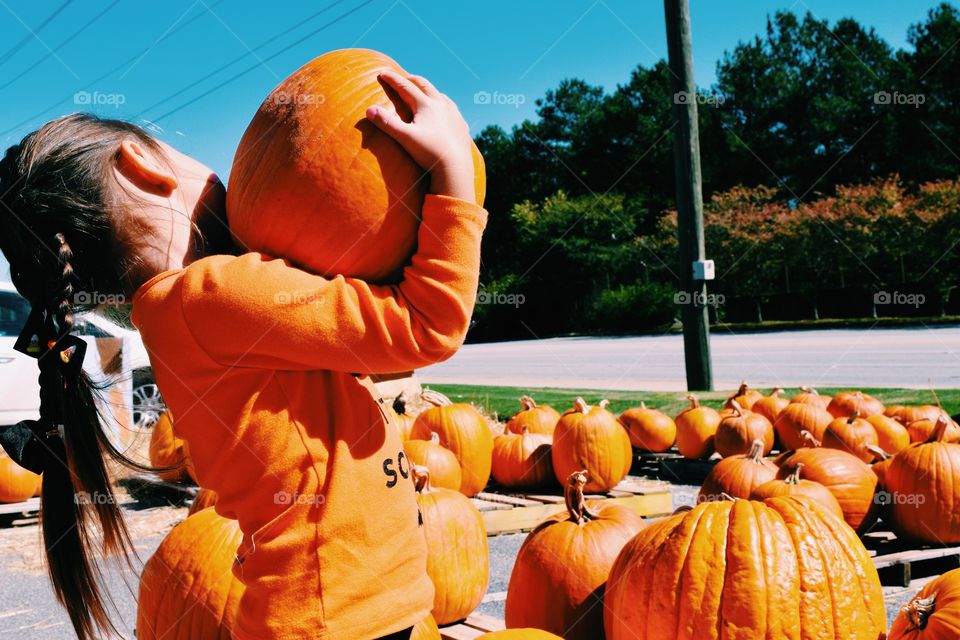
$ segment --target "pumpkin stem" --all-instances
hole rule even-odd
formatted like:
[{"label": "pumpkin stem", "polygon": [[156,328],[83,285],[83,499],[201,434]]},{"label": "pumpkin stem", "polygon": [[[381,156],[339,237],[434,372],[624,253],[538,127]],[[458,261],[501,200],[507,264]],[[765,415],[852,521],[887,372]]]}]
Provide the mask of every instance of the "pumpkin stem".
[{"label": "pumpkin stem", "polygon": [[804,446],[816,448],[821,446],[820,440],[816,439],[810,431],[804,430],[800,430],[800,436],[803,441]]},{"label": "pumpkin stem", "polygon": [[575,411],[585,414],[589,411],[591,407],[586,402],[582,397],[577,397],[574,402],[574,407]]},{"label": "pumpkin stem", "polygon": [[755,462],[761,462],[763,457],[764,442],[759,439],[754,439],[746,456],[748,458]]},{"label": "pumpkin stem", "polygon": [[431,431],[430,442],[436,445],[438,445],[442,446],[441,444],[440,437],[438,433],[434,431]]},{"label": "pumpkin stem", "polygon": [[910,630],[926,628],[929,618],[935,610],[936,592],[930,596],[925,598],[920,598],[919,595],[906,605],[901,608],[901,611],[905,616],[911,626]]},{"label": "pumpkin stem", "polygon": [[394,400],[392,404],[393,410],[399,415],[405,414],[406,410],[406,401],[404,397],[404,392],[401,392]]},{"label": "pumpkin stem", "polygon": [[645,410],[647,409],[646,405],[644,401],[641,401],[640,405],[640,409]]},{"label": "pumpkin stem", "polygon": [[699,408],[700,404],[698,398],[694,394],[690,394],[685,397],[691,402],[691,409]]},{"label": "pumpkin stem", "polygon": [[583,490],[588,480],[588,470],[582,470],[571,473],[568,479],[564,492],[565,503],[570,515],[570,520],[578,524],[582,524],[587,520],[593,520],[598,518],[597,514],[589,509],[584,498]]},{"label": "pumpkin stem", "polygon": [[518,398],[522,406],[522,410],[529,410],[533,409],[537,407],[536,403],[532,397],[525,395]]},{"label": "pumpkin stem", "polygon": [[424,389],[421,393],[421,398],[425,401],[435,406],[448,406],[453,404],[449,398],[443,394],[431,389]]},{"label": "pumpkin stem", "polygon": [[819,395],[819,394],[816,389],[806,386],[800,386],[799,388],[802,392],[814,395]]},{"label": "pumpkin stem", "polygon": [[767,397],[776,397],[780,394],[784,393],[784,389],[779,387],[774,387],[770,392]]},{"label": "pumpkin stem", "polygon": [[849,418],[848,417],[847,423],[848,425],[852,425],[856,420],[860,418],[860,414],[859,410],[855,410]]},{"label": "pumpkin stem", "polygon": [[799,484],[801,479],[800,472],[805,463],[798,462],[794,468],[794,470],[783,480],[788,484]]},{"label": "pumpkin stem", "polygon": [[605,409],[609,404],[610,401],[607,399],[602,399],[598,404],[598,405],[601,409]]},{"label": "pumpkin stem", "polygon": [[743,410],[740,404],[732,397],[728,402],[729,407],[733,410],[736,416],[741,417],[743,416]]},{"label": "pumpkin stem", "polygon": [[893,456],[880,447],[876,445],[870,444],[865,445],[866,450],[875,456],[880,461],[886,460]]},{"label": "pumpkin stem", "polygon": [[742,381],[736,393],[733,397],[740,396],[745,394],[749,391],[749,387],[745,381]]},{"label": "pumpkin stem", "polygon": [[947,429],[950,425],[949,420],[945,414],[941,413],[938,417],[933,432],[926,442],[927,443],[931,443],[940,441],[944,441]]},{"label": "pumpkin stem", "polygon": [[416,492],[423,494],[430,493],[432,489],[430,482],[430,473],[428,467],[420,465],[413,465],[411,469],[411,474],[413,478]]},{"label": "pumpkin stem", "polygon": [[738,499],[735,497],[725,492],[720,492],[718,495],[722,501],[736,502]]},{"label": "pumpkin stem", "polygon": [[678,507],[673,511],[672,515],[675,515],[691,511],[694,508],[690,505],[683,505]]}]

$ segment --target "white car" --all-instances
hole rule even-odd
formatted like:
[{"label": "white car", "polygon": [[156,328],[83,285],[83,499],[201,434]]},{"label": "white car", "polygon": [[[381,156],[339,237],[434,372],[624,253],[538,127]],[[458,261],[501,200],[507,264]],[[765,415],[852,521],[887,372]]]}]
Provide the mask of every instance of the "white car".
[{"label": "white car", "polygon": [[[119,391],[122,396],[110,402],[114,411],[128,411],[125,420],[134,430],[149,428],[166,409],[153,378],[147,351],[137,331],[127,328],[100,315],[90,313],[76,316],[75,333],[83,337],[89,344],[83,368],[96,380],[101,382],[106,377],[114,383],[114,398]],[[30,305],[16,290],[11,283],[0,282],[0,425],[14,424],[25,419],[36,419],[39,414],[39,386],[37,380],[39,373],[35,360],[14,350],[14,344],[30,313]],[[121,362],[119,366],[103,361],[120,346]],[[113,371],[109,374],[104,373],[107,368]]]}]

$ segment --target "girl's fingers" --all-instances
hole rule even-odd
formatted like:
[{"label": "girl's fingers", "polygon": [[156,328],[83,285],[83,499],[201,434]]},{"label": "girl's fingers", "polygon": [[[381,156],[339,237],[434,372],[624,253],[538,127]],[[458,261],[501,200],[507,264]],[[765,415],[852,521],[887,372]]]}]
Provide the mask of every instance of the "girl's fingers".
[{"label": "girl's fingers", "polygon": [[378,77],[396,91],[399,96],[409,108],[415,112],[427,103],[427,97],[423,90],[408,79],[391,71],[382,71]]},{"label": "girl's fingers", "polygon": [[434,98],[440,97],[441,93],[424,77],[419,75],[412,75],[407,78],[420,89],[429,97]]},{"label": "girl's fingers", "polygon": [[378,128],[391,137],[402,144],[409,138],[408,123],[406,123],[392,110],[377,106],[372,106],[367,109],[366,114],[367,119],[374,123]]}]

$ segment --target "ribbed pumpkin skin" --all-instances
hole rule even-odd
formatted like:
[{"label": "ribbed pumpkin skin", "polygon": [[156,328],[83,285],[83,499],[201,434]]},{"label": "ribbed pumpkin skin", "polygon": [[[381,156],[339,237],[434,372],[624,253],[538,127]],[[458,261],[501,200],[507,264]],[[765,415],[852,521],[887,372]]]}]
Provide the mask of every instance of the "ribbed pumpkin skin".
[{"label": "ribbed pumpkin skin", "polygon": [[489,579],[489,565],[487,536],[481,516],[470,500],[457,491],[428,487],[419,487],[418,502],[423,521],[423,527],[427,548],[427,572],[435,587],[434,606],[432,614],[439,625],[449,624],[466,618],[480,603],[486,591]]},{"label": "ribbed pumpkin skin", "polygon": [[391,408],[390,410],[398,428],[403,441],[409,440],[412,428],[416,418],[405,413],[399,413]]},{"label": "ribbed pumpkin skin", "polygon": [[831,396],[821,395],[819,394],[813,389],[802,388],[802,391],[791,399],[790,403],[809,404],[826,410],[832,400]]},{"label": "ribbed pumpkin skin", "polygon": [[[408,74],[385,54],[363,49],[341,49],[312,60],[288,77],[266,98],[243,135],[235,155],[226,200],[228,223],[236,241],[244,250],[284,257],[314,273],[329,276],[346,275],[374,282],[394,281],[414,251],[421,208],[429,181],[421,179],[423,172],[401,146],[364,117],[367,108],[375,105],[393,111],[392,103],[376,75],[385,70]],[[475,180],[478,204],[483,202],[485,186],[484,164],[478,150],[474,147]],[[402,119],[410,120],[409,109],[402,105],[396,108]]]},{"label": "ribbed pumpkin skin", "polygon": [[751,410],[763,416],[769,420],[771,424],[775,422],[780,412],[790,404],[789,400],[778,395],[779,389],[775,389],[771,394],[763,397],[756,401],[751,408]]},{"label": "ribbed pumpkin skin", "polygon": [[558,482],[564,484],[571,473],[586,469],[589,473],[589,480],[585,488],[588,493],[606,491],[617,485],[628,473],[632,459],[632,448],[625,428],[611,413],[601,406],[585,406],[586,412],[576,407],[565,412],[557,424],[551,449],[554,472]]},{"label": "ribbed pumpkin skin", "polygon": [[905,426],[895,419],[886,415],[874,415],[868,417],[867,421],[875,428],[877,435],[879,447],[888,453],[894,454],[910,445],[910,436],[908,431]]},{"label": "ribbed pumpkin skin", "polygon": [[[508,628],[533,627],[561,635],[567,640],[593,640],[603,637],[603,589],[611,567],[622,548],[645,525],[640,517],[625,507],[587,501],[587,507],[595,513],[596,518],[579,518],[577,511],[568,511],[547,519],[529,534],[518,553],[509,582],[505,607],[505,620]],[[573,503],[582,498],[582,491]]]},{"label": "ribbed pumpkin skin", "polygon": [[436,621],[431,614],[426,618],[414,626],[410,640],[441,640],[439,628]]},{"label": "ribbed pumpkin skin", "polygon": [[460,464],[462,476],[460,492],[471,498],[488,484],[491,472],[493,441],[493,435],[485,418],[472,405],[461,403],[448,405],[431,407],[418,415],[411,430],[411,439],[430,440],[433,432],[439,436],[440,444],[450,450],[457,458]]},{"label": "ribbed pumpkin skin", "polygon": [[136,636],[138,640],[229,640],[244,586],[232,573],[232,567],[242,535],[236,522],[217,515],[213,509],[205,509],[189,517],[172,529],[146,564],[140,578]]},{"label": "ribbed pumpkin skin", "polygon": [[[902,609],[893,622],[887,640],[955,640],[960,637],[960,569],[955,569],[936,578],[922,587],[907,606]],[[917,628],[910,620],[909,612],[918,600],[932,598],[934,599],[933,610],[923,615],[922,628]]]},{"label": "ribbed pumpkin skin", "polygon": [[497,482],[504,487],[521,488],[539,488],[553,484],[555,480],[552,463],[551,436],[526,432],[518,434],[506,432],[494,438],[492,466],[492,475]]},{"label": "ribbed pumpkin skin", "polygon": [[894,407],[892,411],[885,411],[885,414],[896,419],[905,425],[918,420],[924,419],[934,421],[934,423],[941,414],[947,415],[943,410],[934,405],[921,405],[917,406],[902,406]]},{"label": "ribbed pumpkin skin", "polygon": [[462,484],[462,473],[459,461],[451,451],[439,444],[439,437],[434,433],[431,440],[409,440],[403,443],[404,451],[411,463],[429,468],[431,484],[435,487],[451,489],[458,492]]},{"label": "ribbed pumpkin skin", "polygon": [[700,406],[695,398],[691,400],[692,406],[686,409],[676,416],[677,433],[676,444],[679,451],[682,456],[689,459],[695,459],[708,457],[713,453],[716,432],[721,420],[720,414],[711,407]]},{"label": "ribbed pumpkin skin", "polygon": [[879,446],[879,441],[876,429],[866,419],[855,417],[837,418],[830,423],[824,433],[822,441],[822,446],[849,452],[859,458],[866,463],[874,462],[875,456],[867,449],[867,445]]},{"label": "ribbed pumpkin skin", "polygon": [[805,430],[811,433],[815,439],[821,440],[827,427],[833,419],[832,415],[814,402],[806,403],[792,402],[780,413],[774,423],[774,427],[784,447],[788,450],[799,449],[808,445],[801,436],[801,431]]},{"label": "ribbed pumpkin skin", "polygon": [[671,448],[676,440],[677,432],[677,427],[673,419],[664,413],[655,409],[647,408],[643,403],[640,407],[630,408],[622,413],[619,420],[627,429],[631,444],[638,449],[654,452],[664,452]]},{"label": "ribbed pumpkin skin", "polygon": [[717,463],[706,476],[699,493],[698,501],[723,499],[723,492],[734,498],[748,498],[756,487],[775,478],[778,471],[777,466],[763,457],[763,443],[755,443],[749,453],[727,457]]},{"label": "ribbed pumpkin skin", "polygon": [[894,456],[887,464],[884,474],[884,485],[893,497],[888,509],[894,530],[900,535],[917,540],[934,543],[960,543],[960,443],[934,441],[927,443],[914,444]]},{"label": "ribbed pumpkin skin", "polygon": [[877,414],[883,414],[885,409],[884,405],[878,400],[867,394],[857,391],[844,391],[836,394],[827,406],[827,410],[836,418],[849,417],[855,414],[865,417]]},{"label": "ribbed pumpkin skin", "polygon": [[784,479],[792,472],[798,463],[803,465],[799,477],[821,483],[832,493],[839,503],[844,515],[844,520],[855,530],[862,531],[871,525],[876,517],[879,506],[874,499],[874,493],[879,479],[869,466],[848,452],[822,447],[809,447],[796,450],[782,462],[777,478]]},{"label": "ribbed pumpkin skin", "polygon": [[625,546],[611,571],[605,599],[606,640],[761,640],[877,640],[886,627],[885,609],[878,575],[865,548],[853,531],[827,509],[810,500],[787,497],[760,502],[744,500],[702,503],[692,510],[650,524]]},{"label": "ribbed pumpkin skin", "polygon": [[188,470],[188,462],[185,447],[185,441],[175,435],[173,428],[173,422],[171,414],[167,411],[153,424],[149,446],[149,456],[151,465],[155,467],[174,467],[166,471],[156,472],[163,481],[174,482],[190,479],[191,475]]},{"label": "ribbed pumpkin skin", "polygon": [[[910,439],[912,443],[923,443],[930,439],[936,429],[937,425],[936,420],[925,419],[921,419],[907,423],[907,428]],[[946,432],[944,436],[944,440],[950,442],[956,442],[960,441],[960,428],[950,419]]]},{"label": "ribbed pumpkin skin", "polygon": [[0,503],[15,503],[24,501],[37,494],[41,485],[41,476],[19,466],[4,451],[0,449]]},{"label": "ribbed pumpkin skin", "polygon": [[715,436],[715,449],[723,457],[748,453],[753,441],[758,439],[762,441],[764,447],[763,451],[764,455],[770,452],[774,443],[774,429],[770,422],[763,416],[748,410],[741,410],[736,404],[733,414],[724,416],[718,426]]},{"label": "ribbed pumpkin skin", "polygon": [[524,629],[510,629],[491,632],[478,636],[476,640],[563,640],[561,637],[539,629],[528,628]]},{"label": "ribbed pumpkin skin", "polygon": [[192,515],[209,507],[215,506],[218,497],[215,491],[208,489],[201,488],[194,499],[188,511],[188,515]]},{"label": "ribbed pumpkin skin", "polygon": [[537,405],[532,398],[525,396],[521,400],[522,408],[506,423],[505,431],[513,433],[522,433],[525,426],[529,433],[534,434],[553,435],[557,423],[561,415],[552,407],[548,405]]},{"label": "ribbed pumpkin skin", "polygon": [[820,503],[839,518],[843,520],[843,512],[838,502],[832,493],[820,483],[800,478],[789,477],[785,479],[773,479],[756,487],[748,498],[755,500],[764,500],[770,498],[788,496],[804,496]]}]

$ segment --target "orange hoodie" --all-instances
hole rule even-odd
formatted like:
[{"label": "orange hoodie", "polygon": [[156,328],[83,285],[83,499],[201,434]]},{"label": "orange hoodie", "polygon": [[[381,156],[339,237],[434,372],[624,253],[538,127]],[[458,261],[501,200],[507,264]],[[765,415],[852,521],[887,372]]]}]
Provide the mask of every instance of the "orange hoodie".
[{"label": "orange hoodie", "polygon": [[420,622],[432,608],[433,588],[425,572],[426,553],[415,496],[400,437],[366,374],[406,371],[446,359],[460,347],[466,331],[478,287],[479,249],[487,214],[481,207],[445,196],[426,196],[416,253],[398,285],[378,286],[341,276],[327,280],[261,254],[207,256],[183,269],[161,273],[142,285],[134,297],[133,319],[149,351],[155,377],[175,420],[175,432],[187,440],[199,482],[218,493],[217,512],[238,521],[244,536],[233,571],[246,586],[232,637],[238,640],[322,639],[360,640],[392,634]]}]

